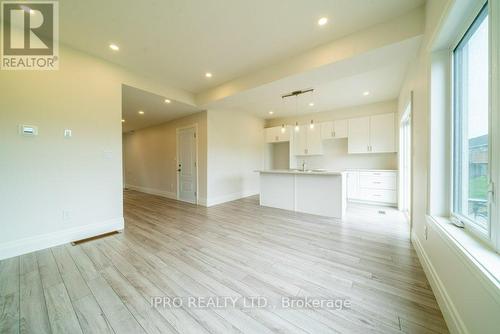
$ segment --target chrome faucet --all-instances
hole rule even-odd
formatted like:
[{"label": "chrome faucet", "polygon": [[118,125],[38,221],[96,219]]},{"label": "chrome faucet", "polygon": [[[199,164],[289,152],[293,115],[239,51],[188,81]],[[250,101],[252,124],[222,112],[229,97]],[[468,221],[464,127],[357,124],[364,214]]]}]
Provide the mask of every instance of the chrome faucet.
[{"label": "chrome faucet", "polygon": [[306,162],[307,161],[303,160],[302,165],[302,172],[305,172],[306,168]]}]

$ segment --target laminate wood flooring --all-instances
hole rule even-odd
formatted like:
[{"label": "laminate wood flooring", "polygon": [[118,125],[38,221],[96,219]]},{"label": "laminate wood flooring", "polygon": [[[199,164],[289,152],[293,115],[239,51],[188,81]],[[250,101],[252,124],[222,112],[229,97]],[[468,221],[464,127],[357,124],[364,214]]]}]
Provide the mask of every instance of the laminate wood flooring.
[{"label": "laminate wood flooring", "polygon": [[[448,333],[447,327],[409,238],[409,227],[396,209],[351,205],[344,223],[332,219],[259,206],[257,196],[206,208],[132,191],[125,191],[125,228],[122,233],[75,246],[64,245],[0,261],[0,333],[7,333],[336,333]],[[326,302],[322,305],[306,304],[306,301]],[[223,304],[223,300],[234,300],[235,304]],[[177,300],[177,305],[162,305]]]}]

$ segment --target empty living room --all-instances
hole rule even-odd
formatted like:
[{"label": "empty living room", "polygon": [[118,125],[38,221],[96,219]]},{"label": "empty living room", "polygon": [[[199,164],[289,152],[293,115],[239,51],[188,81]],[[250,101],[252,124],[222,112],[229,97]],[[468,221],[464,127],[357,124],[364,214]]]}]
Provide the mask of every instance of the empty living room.
[{"label": "empty living room", "polygon": [[248,333],[429,333],[500,334],[500,15],[499,0],[0,0],[0,333],[145,333],[149,334]]}]

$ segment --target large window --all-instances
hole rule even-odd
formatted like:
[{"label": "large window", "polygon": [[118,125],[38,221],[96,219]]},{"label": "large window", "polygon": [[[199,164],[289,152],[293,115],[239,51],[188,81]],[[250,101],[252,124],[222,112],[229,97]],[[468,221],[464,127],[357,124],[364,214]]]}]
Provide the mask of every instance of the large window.
[{"label": "large window", "polygon": [[486,236],[490,233],[490,197],[489,193],[490,181],[490,143],[489,72],[489,45],[488,10],[486,5],[482,10],[453,52],[454,72],[453,151],[453,215],[467,225]]}]

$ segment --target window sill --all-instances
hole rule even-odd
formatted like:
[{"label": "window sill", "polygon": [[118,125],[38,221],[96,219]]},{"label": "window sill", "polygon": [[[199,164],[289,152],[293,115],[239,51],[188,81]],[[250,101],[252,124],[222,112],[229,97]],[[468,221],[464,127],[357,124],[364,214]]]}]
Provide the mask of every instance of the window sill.
[{"label": "window sill", "polygon": [[432,228],[437,231],[446,242],[456,251],[460,258],[480,280],[487,289],[492,292],[496,299],[500,302],[500,255],[491,247],[465,231],[464,229],[457,227],[451,223],[450,219],[446,217],[427,216],[427,219]]}]

